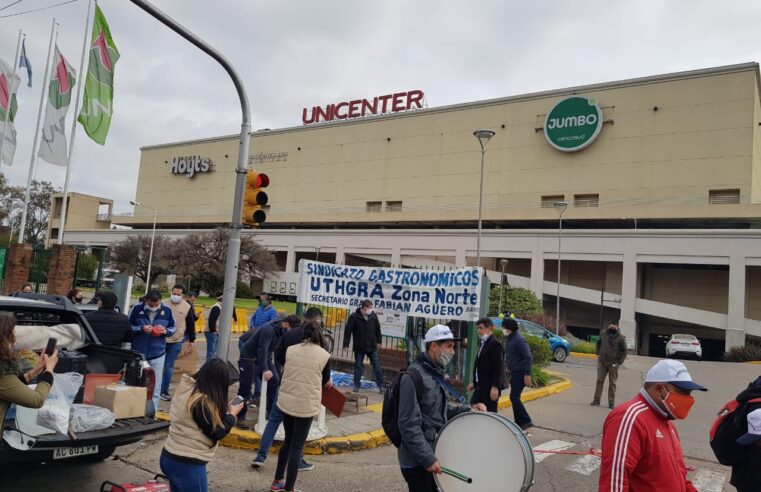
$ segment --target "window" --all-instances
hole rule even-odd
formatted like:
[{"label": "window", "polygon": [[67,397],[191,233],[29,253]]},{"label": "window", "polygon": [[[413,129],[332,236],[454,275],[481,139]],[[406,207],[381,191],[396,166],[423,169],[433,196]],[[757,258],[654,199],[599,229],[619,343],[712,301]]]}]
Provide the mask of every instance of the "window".
[{"label": "window", "polygon": [[709,204],[740,204],[740,189],[726,189],[724,190],[709,190]]},{"label": "window", "polygon": [[366,212],[381,212],[382,205],[382,201],[370,201],[366,202]]},{"label": "window", "polygon": [[545,330],[540,326],[534,323],[526,321],[521,321],[520,323],[525,330],[530,334],[536,336],[543,337],[545,334]]},{"label": "window", "polygon": [[599,194],[578,194],[574,196],[574,207],[599,207]]},{"label": "window", "polygon": [[386,201],[386,212],[401,212],[402,210],[402,201]]},{"label": "window", "polygon": [[551,195],[547,196],[541,196],[541,208],[553,208],[555,203],[559,202],[563,202],[565,198],[564,195]]}]

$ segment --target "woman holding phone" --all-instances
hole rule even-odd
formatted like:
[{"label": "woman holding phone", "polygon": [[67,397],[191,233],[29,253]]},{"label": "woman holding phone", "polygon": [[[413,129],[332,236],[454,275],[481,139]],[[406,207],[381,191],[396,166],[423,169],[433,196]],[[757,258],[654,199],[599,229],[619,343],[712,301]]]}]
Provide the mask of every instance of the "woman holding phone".
[{"label": "woman holding phone", "polygon": [[218,441],[224,438],[235,424],[237,415],[243,407],[243,402],[228,402],[227,397],[231,379],[227,363],[215,357],[203,365],[194,376],[184,374],[172,400],[170,411],[170,423],[169,434],[160,457],[160,468],[169,479],[172,492],[207,492],[208,486],[206,464],[213,459]]},{"label": "woman holding phone", "polygon": [[[14,355],[13,347],[15,343],[15,316],[9,312],[0,312],[0,436],[3,431],[6,413],[11,403],[30,408],[40,408],[44,403],[53,384],[53,372],[58,360],[57,351],[53,350],[50,356],[43,352],[34,368],[30,372],[20,373],[18,362]],[[26,385],[36,377],[37,383],[35,390]]]},{"label": "woman holding phone", "polygon": [[314,417],[320,413],[322,388],[331,386],[329,364],[330,354],[324,349],[320,327],[313,323],[306,323],[302,328],[301,343],[287,347],[284,368],[277,404],[283,415],[283,424],[285,432],[285,438],[280,449],[275,476],[270,490],[293,492],[299,465],[302,461],[303,447],[309,432]]}]

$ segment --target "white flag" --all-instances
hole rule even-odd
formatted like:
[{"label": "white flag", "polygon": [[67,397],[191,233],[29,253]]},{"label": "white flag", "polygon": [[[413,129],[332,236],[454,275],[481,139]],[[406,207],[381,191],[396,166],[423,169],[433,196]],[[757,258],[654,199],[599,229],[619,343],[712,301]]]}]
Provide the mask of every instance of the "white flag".
[{"label": "white flag", "polygon": [[2,150],[0,157],[0,163],[4,163],[10,166],[12,164],[16,148],[16,133],[14,122],[17,106],[16,93],[20,83],[20,77],[13,74],[13,68],[0,59],[0,140],[0,146]]},{"label": "white flag", "polygon": [[53,165],[66,166],[68,154],[65,126],[65,121],[74,88],[76,71],[68,64],[56,45],[53,69],[49,86],[45,118],[43,125],[41,142],[38,156]]}]

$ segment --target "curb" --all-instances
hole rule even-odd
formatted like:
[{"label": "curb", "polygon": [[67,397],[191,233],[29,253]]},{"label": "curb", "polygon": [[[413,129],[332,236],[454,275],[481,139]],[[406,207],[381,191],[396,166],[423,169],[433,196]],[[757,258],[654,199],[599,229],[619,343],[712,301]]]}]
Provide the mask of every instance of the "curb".
[{"label": "curb", "polygon": [[761,361],[746,361],[745,363],[747,364],[760,365],[761,365]]},{"label": "curb", "polygon": [[[378,429],[363,433],[359,433],[346,436],[327,437],[305,443],[303,452],[307,455],[338,454],[375,448],[390,442],[382,429]],[[253,431],[234,428],[219,444],[227,447],[255,451],[259,449],[260,435]],[[571,381],[564,375],[557,373],[551,373],[563,380],[542,388],[524,391],[521,397],[522,402],[527,402],[555,394],[570,389],[572,385]],[[503,409],[511,407],[511,403],[508,396],[502,396],[499,401],[498,408]],[[160,410],[156,415],[156,419],[169,422],[169,414]],[[279,449],[279,443],[274,443],[269,454],[275,454]],[[372,411],[380,413],[382,409],[377,405],[373,405]]]},{"label": "curb", "polygon": [[596,354],[592,354],[576,352],[570,352],[570,356],[581,358],[597,359],[597,355]]}]

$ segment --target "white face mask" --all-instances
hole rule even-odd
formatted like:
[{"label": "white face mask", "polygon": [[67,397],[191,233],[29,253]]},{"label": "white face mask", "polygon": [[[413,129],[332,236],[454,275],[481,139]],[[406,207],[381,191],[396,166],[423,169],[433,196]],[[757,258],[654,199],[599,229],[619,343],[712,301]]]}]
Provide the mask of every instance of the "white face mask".
[{"label": "white face mask", "polygon": [[436,362],[443,368],[446,368],[451,362],[453,358],[454,354],[447,351],[442,351]]},{"label": "white face mask", "polygon": [[484,341],[488,338],[490,334],[488,332],[481,335],[479,335],[480,340]]},{"label": "white face mask", "polygon": [[366,316],[370,316],[373,312],[373,308],[363,309],[363,314]]},{"label": "white face mask", "polygon": [[159,310],[159,306],[153,307],[146,305],[145,308],[146,311],[151,312],[155,312]]},{"label": "white face mask", "polygon": [[176,295],[172,294],[170,297],[171,302],[176,304],[180,303],[182,299],[181,295]]}]

